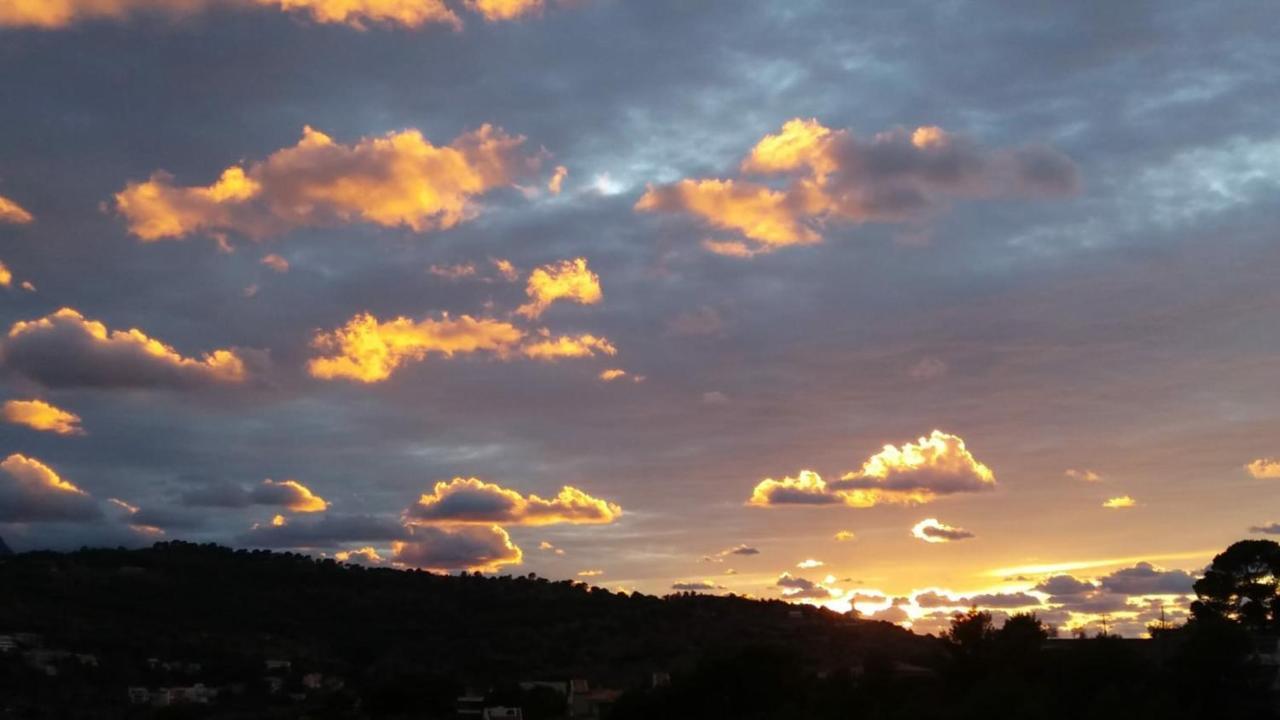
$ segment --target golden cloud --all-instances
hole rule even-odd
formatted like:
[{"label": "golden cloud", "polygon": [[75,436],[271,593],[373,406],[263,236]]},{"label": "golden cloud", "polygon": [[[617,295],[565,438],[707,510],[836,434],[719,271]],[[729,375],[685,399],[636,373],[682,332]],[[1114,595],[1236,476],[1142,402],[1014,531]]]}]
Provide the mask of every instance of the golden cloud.
[{"label": "golden cloud", "polygon": [[6,265],[0,260],[0,287],[10,287],[12,282],[12,273]]},{"label": "golden cloud", "polygon": [[563,187],[563,183],[568,175],[568,169],[562,165],[556,167],[553,174],[548,184],[548,190],[553,194],[561,194]]},{"label": "golden cloud", "polygon": [[619,505],[596,498],[574,487],[564,486],[554,498],[544,499],[536,495],[522,496],[519,492],[474,478],[456,478],[448,482],[437,482],[431,493],[425,494],[405,512],[405,517],[412,523],[445,524],[487,524],[496,523],[535,526],[558,524],[609,524],[622,515],[622,509]]},{"label": "golden cloud", "polygon": [[497,526],[467,526],[451,528],[420,526],[412,529],[412,539],[392,543],[394,561],[408,567],[439,571],[463,570],[489,572],[496,572],[504,566],[520,564],[523,558],[522,550],[513,543],[505,530]]},{"label": "golden cloud", "polygon": [[520,348],[522,354],[533,359],[549,361],[565,358],[593,357],[598,353],[609,356],[617,355],[617,349],[608,339],[588,334],[573,336],[552,336],[548,330],[542,329],[538,331],[538,339],[527,343]]},{"label": "golden cloud", "polygon": [[934,518],[929,518],[919,522],[913,527],[911,532],[912,536],[929,543],[942,543],[973,538],[974,534],[966,530],[948,525]]},{"label": "golden cloud", "polygon": [[995,487],[995,477],[989,468],[975,459],[958,436],[935,430],[930,435],[900,446],[885,445],[881,452],[867,459],[860,470],[846,474],[838,480],[826,483],[816,471],[802,470],[796,478],[786,477],[782,480],[764,479],[755,488],[747,504],[762,507],[799,504],[818,505],[841,505],[858,508],[867,508],[882,504],[918,505],[928,503],[943,495],[984,491]]},{"label": "golden cloud", "polygon": [[1251,462],[1245,466],[1246,471],[1253,477],[1257,479],[1280,479],[1280,459],[1270,458],[1261,458]]},{"label": "golden cloud", "polygon": [[328,507],[328,502],[314,493],[300,482],[290,479],[279,481],[266,479],[250,493],[250,499],[253,504],[284,507],[293,512],[305,513],[324,512]]},{"label": "golden cloud", "polygon": [[443,313],[439,319],[428,318],[418,322],[402,316],[382,323],[369,313],[354,316],[344,327],[329,333],[319,333],[313,341],[313,346],[332,355],[311,360],[307,366],[312,377],[329,380],[343,378],[371,384],[385,380],[404,363],[423,361],[431,352],[449,357],[485,351],[504,357],[524,338],[524,331],[507,322],[465,315],[455,318]]},{"label": "golden cloud", "polygon": [[8,456],[0,465],[0,522],[28,522],[89,520],[100,516],[100,510],[89,494],[72,483],[61,478],[58,473],[38,459],[15,453]]},{"label": "golden cloud", "polygon": [[36,430],[50,432],[61,435],[79,435],[85,433],[79,424],[82,419],[77,415],[35,398],[34,400],[7,400],[0,410],[0,415],[6,422],[26,426]]},{"label": "golden cloud", "polygon": [[14,323],[0,349],[6,366],[47,386],[140,387],[186,387],[210,384],[239,383],[246,379],[244,360],[235,352],[226,348],[215,350],[197,359],[182,356],[172,347],[147,335],[138,329],[110,330],[102,323],[88,319],[72,308],[63,308],[43,318]]},{"label": "golden cloud", "polygon": [[1102,507],[1109,509],[1125,509],[1135,507],[1138,502],[1131,497],[1126,495],[1117,497],[1111,498],[1103,502]]},{"label": "golden cloud", "polygon": [[560,299],[587,305],[599,303],[603,297],[598,275],[589,270],[586,258],[579,258],[542,266],[531,271],[525,292],[531,300],[517,309],[516,313],[531,319],[537,318],[551,305]]},{"label": "golden cloud", "polygon": [[821,242],[820,229],[832,223],[859,224],[869,222],[896,223],[925,220],[954,199],[1029,196],[1059,196],[1077,193],[1079,182],[1076,167],[1068,158],[1049,148],[1033,146],[991,151],[935,126],[890,130],[861,141],[848,130],[832,130],[811,119],[792,119],[777,132],[763,137],[740,164],[740,173],[788,178],[783,188],[740,179],[683,179],[671,185],[650,186],[635,206],[635,210],[690,214],[711,227],[737,232],[744,240],[706,240],[703,244],[710,252],[746,258],[788,246]]},{"label": "golden cloud", "polygon": [[136,14],[153,13],[176,17],[186,17],[214,8],[230,6],[273,8],[281,11],[305,14],[315,22],[325,24],[344,24],[357,29],[365,29],[369,23],[392,24],[413,28],[429,24],[442,24],[461,29],[461,19],[440,0],[8,0],[0,6],[0,26],[55,29],[90,20],[121,20]]},{"label": "golden cloud", "polygon": [[524,16],[543,12],[545,0],[466,0],[467,8],[482,15],[488,21],[501,21],[517,19]]},{"label": "golden cloud", "polygon": [[512,181],[537,166],[539,159],[522,157],[517,153],[524,141],[488,124],[458,137],[448,146],[434,146],[413,129],[362,139],[349,146],[307,126],[298,145],[273,153],[262,161],[227,168],[211,186],[178,186],[164,172],[156,172],[148,181],[131,183],[115,196],[117,211],[125,217],[130,232],[146,242],[183,237],[196,233],[218,234],[234,232],[259,240],[298,228],[364,222],[386,227],[406,227],[418,233],[449,228],[473,218],[478,212],[473,199]]},{"label": "golden cloud", "polygon": [[[4,196],[0,195],[0,223],[23,224],[28,224],[34,221],[34,216],[14,201]],[[0,13],[5,12],[0,8]]]}]

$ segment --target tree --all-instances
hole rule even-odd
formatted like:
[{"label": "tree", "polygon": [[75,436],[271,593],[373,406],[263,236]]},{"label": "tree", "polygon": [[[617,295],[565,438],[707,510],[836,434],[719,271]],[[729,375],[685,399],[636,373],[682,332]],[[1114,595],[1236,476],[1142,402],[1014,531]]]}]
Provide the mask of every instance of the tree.
[{"label": "tree", "polygon": [[1234,621],[1256,631],[1280,626],[1280,544],[1269,540],[1243,540],[1235,543],[1214,558],[1204,577],[1195,582],[1193,587],[1198,599],[1192,603],[1191,611],[1196,618],[1207,619],[1219,618]]},{"label": "tree", "polygon": [[976,607],[963,614],[958,613],[953,617],[950,628],[945,637],[961,654],[971,656],[977,655],[980,651],[988,645],[994,634],[992,616],[989,612],[979,611]]}]

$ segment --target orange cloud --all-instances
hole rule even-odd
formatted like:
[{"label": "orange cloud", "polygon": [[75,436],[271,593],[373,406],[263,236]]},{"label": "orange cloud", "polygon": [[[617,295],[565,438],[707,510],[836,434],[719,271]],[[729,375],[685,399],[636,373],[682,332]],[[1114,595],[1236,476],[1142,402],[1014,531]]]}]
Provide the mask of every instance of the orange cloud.
[{"label": "orange cloud", "polygon": [[392,24],[413,28],[429,24],[445,24],[457,29],[461,28],[461,19],[440,0],[8,0],[0,6],[0,26],[55,29],[90,20],[121,20],[136,14],[153,13],[176,17],[187,17],[210,9],[229,6],[260,7],[304,14],[315,22],[325,24],[344,24],[363,31],[369,23]]},{"label": "orange cloud", "polygon": [[599,276],[590,270],[584,257],[538,267],[530,273],[525,291],[531,301],[517,309],[516,313],[531,319],[537,318],[552,304],[561,299],[586,305],[599,303],[603,298]]},{"label": "orange cloud", "polygon": [[542,12],[545,4],[543,0],[466,0],[467,8],[482,15],[486,20],[491,22],[517,19],[521,17]]},{"label": "orange cloud", "polygon": [[412,528],[412,539],[392,543],[393,559],[404,566],[437,571],[466,570],[471,571],[496,572],[504,566],[521,564],[523,557],[521,549],[513,543],[505,530],[497,526],[466,526],[453,528],[421,527]]},{"label": "orange cloud", "polygon": [[10,287],[12,282],[12,273],[6,265],[0,260],[0,287]]},{"label": "orange cloud", "polygon": [[1253,477],[1257,479],[1280,479],[1280,459],[1270,458],[1260,458],[1252,462],[1245,466],[1246,471]]},{"label": "orange cloud", "polygon": [[314,339],[313,346],[332,355],[311,360],[307,366],[312,377],[329,380],[341,378],[370,383],[384,381],[404,363],[422,361],[432,352],[448,357],[461,353],[490,352],[503,357],[524,338],[525,332],[507,322],[464,315],[454,318],[445,313],[438,319],[428,318],[418,322],[402,316],[382,323],[369,313],[354,316],[344,327],[329,333],[320,333]]},{"label": "orange cloud", "polygon": [[562,165],[556,167],[552,176],[548,184],[548,190],[553,194],[561,194],[563,187],[563,183],[568,175],[568,169]]},{"label": "orange cloud", "polygon": [[1126,495],[1108,499],[1101,506],[1108,509],[1125,509],[1135,507],[1138,502],[1131,497]]},{"label": "orange cloud", "polygon": [[261,259],[261,264],[278,273],[288,273],[290,266],[288,260],[277,254],[268,254]]},{"label": "orange cloud", "polygon": [[909,131],[900,127],[863,141],[847,130],[832,130],[811,119],[794,119],[756,143],[740,166],[740,173],[784,177],[788,183],[782,188],[741,179],[684,179],[670,185],[649,187],[634,209],[689,214],[710,226],[739,233],[744,240],[706,240],[703,244],[710,252],[746,258],[788,246],[821,242],[820,229],[833,223],[858,224],[869,222],[896,223],[925,220],[954,199],[1068,195],[1078,191],[1077,169],[1068,158],[1047,147],[989,150],[933,125]]},{"label": "orange cloud", "polygon": [[826,483],[817,472],[804,470],[795,478],[787,477],[782,480],[765,479],[755,487],[747,504],[762,507],[798,504],[823,505],[838,504],[858,508],[867,508],[882,504],[912,505],[930,503],[939,496],[988,490],[995,487],[995,477],[989,468],[975,459],[958,436],[935,430],[930,435],[900,446],[885,445],[881,452],[867,459],[860,470],[847,473],[838,480]]},{"label": "orange cloud", "polygon": [[250,499],[254,504],[284,507],[293,512],[305,513],[324,512],[328,507],[328,502],[315,494],[303,484],[295,480],[289,479],[277,482],[271,479],[266,479],[250,493]]},{"label": "orange cloud", "polygon": [[573,336],[551,336],[549,330],[542,329],[537,332],[541,339],[527,343],[520,350],[522,354],[533,359],[549,361],[564,358],[594,357],[598,353],[610,356],[616,355],[617,350],[608,339],[588,334]]},{"label": "orange cloud", "polygon": [[87,319],[75,309],[63,308],[43,318],[14,323],[0,349],[6,366],[47,386],[140,387],[185,387],[208,384],[239,383],[246,379],[244,360],[232,350],[220,349],[207,353],[199,359],[184,357],[172,347],[146,335],[139,329],[109,330],[103,323]]},{"label": "orange cloud", "polygon": [[506,259],[498,258],[492,258],[491,262],[501,278],[509,282],[512,282],[518,279],[519,273],[512,262]]},{"label": "orange cloud", "polygon": [[6,422],[26,426],[36,430],[51,432],[61,435],[74,435],[85,434],[79,424],[82,419],[77,415],[40,400],[7,400],[0,410],[0,415]]},{"label": "orange cloud", "polygon": [[564,486],[554,498],[544,499],[536,495],[522,496],[519,492],[474,478],[456,478],[448,482],[437,482],[431,493],[423,494],[417,502],[406,511],[405,516],[411,523],[448,524],[496,523],[535,526],[558,524],[609,524],[622,515],[622,509],[619,505],[593,497],[574,487]]},{"label": "orange cloud", "polygon": [[834,539],[839,542],[846,542],[856,540],[856,535],[853,531],[841,530],[834,534]]},{"label": "orange cloud", "polygon": [[13,453],[0,463],[0,522],[29,522],[90,520],[99,516],[101,511],[88,493],[61,477],[54,470],[37,459],[20,454]]},{"label": "orange cloud", "polygon": [[941,522],[935,518],[928,518],[913,526],[911,533],[914,537],[929,543],[942,543],[973,538],[974,534],[964,529],[953,527]]},{"label": "orange cloud", "polygon": [[115,196],[117,210],[126,220],[130,232],[146,242],[183,237],[196,233],[218,234],[236,232],[257,240],[301,228],[363,222],[386,227],[406,227],[418,233],[453,227],[478,214],[473,198],[508,184],[537,165],[538,160],[517,155],[525,138],[509,135],[489,124],[457,137],[449,146],[434,146],[413,129],[362,139],[349,146],[307,126],[298,145],[273,153],[262,161],[227,168],[216,182],[207,186],[178,186],[163,172],[154,173],[148,181],[131,183]]},{"label": "orange cloud", "polygon": [[[14,201],[4,196],[0,195],[0,223],[23,224],[28,224],[34,221],[34,216]],[[4,13],[1,8],[0,13]]]}]

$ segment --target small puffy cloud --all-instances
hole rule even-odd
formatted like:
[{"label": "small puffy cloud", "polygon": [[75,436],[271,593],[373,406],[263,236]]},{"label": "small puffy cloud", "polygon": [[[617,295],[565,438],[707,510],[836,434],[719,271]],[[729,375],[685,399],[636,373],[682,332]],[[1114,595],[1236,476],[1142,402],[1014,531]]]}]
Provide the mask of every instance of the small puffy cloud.
[{"label": "small puffy cloud", "polygon": [[784,247],[821,242],[823,229],[834,224],[922,222],[957,199],[1065,196],[1079,191],[1078,171],[1072,161],[1051,148],[1036,146],[992,150],[937,127],[897,128],[861,140],[848,130],[832,130],[811,119],[794,119],[785,123],[779,132],[763,137],[738,168],[743,175],[785,179],[783,187],[744,179],[684,179],[670,185],[650,186],[634,207],[639,211],[689,214],[716,229],[737,232],[743,239],[705,243],[712,252],[746,257]]},{"label": "small puffy cloud", "polygon": [[837,593],[819,583],[814,582],[802,577],[794,576],[789,573],[783,572],[775,582],[776,587],[782,588],[784,599],[829,599]]},{"label": "small puffy cloud", "polygon": [[907,372],[908,376],[915,380],[922,381],[934,380],[947,374],[949,367],[944,361],[934,357],[927,357],[920,360],[909,368]]},{"label": "small puffy cloud", "polygon": [[460,30],[462,21],[442,0],[10,0],[0,5],[0,27],[30,27],[50,30],[63,28],[77,23],[96,20],[123,20],[138,14],[154,14],[175,18],[188,17],[208,10],[231,6],[268,8],[303,15],[318,24],[344,24],[359,30],[367,29],[371,25],[396,25],[409,28],[416,28],[430,24],[442,24]]},{"label": "small puffy cloud", "polygon": [[919,608],[961,607],[998,608],[1003,609],[1028,607],[1042,605],[1039,597],[1023,592],[977,594],[970,596],[953,597],[932,591],[916,594],[914,601]]},{"label": "small puffy cloud", "polygon": [[246,377],[245,363],[235,351],[227,349],[214,350],[198,359],[182,356],[173,348],[137,329],[110,330],[103,323],[87,319],[75,309],[63,308],[43,318],[14,323],[0,348],[5,367],[49,387],[95,387],[128,388],[153,387],[182,388],[243,382]]},{"label": "small puffy cloud", "polygon": [[[16,202],[0,194],[0,223],[19,224],[28,224],[34,221],[34,216]],[[0,25],[3,25],[3,16],[4,10],[0,8]]]},{"label": "small puffy cloud", "polygon": [[1191,592],[1195,578],[1189,573],[1179,570],[1162,570],[1146,562],[1141,562],[1132,567],[1119,570],[1099,579],[1099,583],[1103,590],[1119,595],[1133,596],[1185,594]]},{"label": "small puffy cloud", "polygon": [[60,477],[57,472],[36,458],[14,453],[0,463],[0,522],[26,523],[39,522],[83,522],[97,519],[101,514],[100,508],[87,492]]},{"label": "small puffy cloud", "polygon": [[1251,462],[1245,466],[1246,471],[1253,477],[1259,479],[1280,479],[1280,459],[1272,458],[1261,458]]},{"label": "small puffy cloud", "polygon": [[318,333],[312,343],[315,348],[330,354],[310,360],[308,370],[313,377],[326,380],[347,379],[367,383],[383,382],[405,363],[423,361],[431,352],[448,358],[458,354],[485,352],[503,357],[513,350],[525,336],[524,331],[508,322],[465,315],[454,318],[446,313],[437,318],[427,318],[420,321],[399,317],[384,322],[365,312],[354,317],[343,327],[328,333]]},{"label": "small puffy cloud", "polygon": [[1257,525],[1249,527],[1249,532],[1265,534],[1280,535],[1280,522],[1274,522],[1266,525]]},{"label": "small puffy cloud", "polygon": [[598,376],[601,381],[606,382],[610,382],[628,377],[628,371],[621,369],[607,369],[600,372]]},{"label": "small puffy cloud", "polygon": [[505,530],[497,526],[467,526],[447,528],[429,526],[413,528],[410,539],[393,543],[393,559],[404,566],[437,571],[465,570],[472,571],[495,572],[504,566],[521,564],[524,554],[512,541]]},{"label": "small puffy cloud", "polygon": [[589,570],[584,570],[577,573],[577,577],[583,577],[588,578],[601,576],[601,575],[605,574],[603,570],[597,569],[587,569]]},{"label": "small puffy cloud", "polygon": [[839,542],[848,542],[856,539],[856,535],[854,532],[846,530],[841,530],[834,534],[834,539]]},{"label": "small puffy cloud", "polygon": [[491,258],[490,261],[500,278],[508,282],[513,282],[519,279],[519,271],[510,260],[499,258]]},{"label": "small puffy cloud", "polygon": [[802,470],[796,478],[787,477],[780,481],[766,479],[757,485],[748,504],[758,506],[793,504],[841,505],[863,508],[884,504],[924,504],[944,495],[984,491],[995,487],[995,477],[989,468],[975,459],[958,436],[934,430],[931,435],[901,446],[886,445],[881,452],[867,459],[860,470],[846,474],[838,480],[827,483],[814,471]]},{"label": "small puffy cloud", "polygon": [[351,543],[377,543],[404,540],[409,536],[409,530],[393,518],[369,515],[344,515],[325,513],[291,520],[279,515],[275,516],[270,524],[255,524],[250,530],[237,538],[236,544],[249,547],[282,548],[335,548]]},{"label": "small puffy cloud", "polygon": [[691,592],[714,591],[723,589],[723,587],[711,581],[685,581],[677,582],[672,585],[672,590]]},{"label": "small puffy cloud", "polygon": [[26,426],[36,430],[55,433],[61,435],[80,435],[85,433],[80,425],[81,419],[78,415],[37,399],[31,400],[8,400],[0,409],[0,416],[6,422]]},{"label": "small puffy cloud", "polygon": [[1109,509],[1125,509],[1135,507],[1138,502],[1131,497],[1126,495],[1108,499],[1102,503],[1102,507]]},{"label": "small puffy cloud", "polygon": [[277,254],[268,254],[261,258],[260,263],[275,272],[283,274],[289,272],[290,265],[287,259]]},{"label": "small puffy cloud", "polygon": [[548,184],[548,190],[553,194],[560,194],[563,188],[563,184],[568,175],[568,169],[562,165],[556,167],[552,176]]},{"label": "small puffy cloud", "polygon": [[383,565],[387,562],[378,552],[375,547],[368,546],[356,549],[340,551],[334,554],[335,559],[341,562],[352,564],[367,566],[379,566]]},{"label": "small puffy cloud", "polygon": [[475,265],[471,263],[460,263],[458,264],[445,265],[433,264],[428,269],[428,273],[434,276],[444,278],[450,280],[459,280],[477,276],[477,269]]},{"label": "small puffy cloud", "polygon": [[326,135],[307,126],[298,145],[280,150],[261,161],[228,167],[217,181],[207,186],[179,186],[166,173],[158,172],[146,181],[129,183],[115,198],[117,211],[126,219],[130,232],[146,242],[185,237],[197,233],[216,235],[232,232],[259,240],[305,227],[321,227],[360,222],[387,227],[406,227],[418,233],[450,228],[477,215],[474,198],[509,184],[536,165],[538,160],[518,154],[524,139],[487,125],[460,136],[447,146],[434,146],[415,129],[362,139],[351,145],[337,143]]},{"label": "small puffy cloud", "polygon": [[7,288],[11,286],[13,278],[12,271],[0,260],[0,287],[5,287]]},{"label": "small puffy cloud", "polygon": [[822,567],[826,564],[822,561],[810,558],[802,561],[795,566],[800,569],[810,569]]},{"label": "small puffy cloud", "polygon": [[549,330],[544,328],[537,332],[536,338],[524,344],[520,349],[521,354],[535,360],[551,361],[567,358],[579,358],[594,357],[598,354],[612,356],[617,355],[617,348],[606,338],[588,334],[552,336]]},{"label": "small puffy cloud", "polygon": [[963,529],[950,526],[940,522],[935,518],[928,518],[916,524],[911,531],[914,537],[929,543],[942,543],[969,539],[975,537],[973,533]]},{"label": "small puffy cloud", "polygon": [[405,511],[405,518],[416,524],[494,524],[538,526],[556,524],[609,524],[622,515],[622,509],[619,505],[594,497],[574,487],[564,486],[554,498],[545,499],[535,495],[523,496],[519,492],[474,478],[456,478],[448,482],[437,482],[431,493],[423,494],[416,503]]},{"label": "small puffy cloud", "polygon": [[324,512],[328,507],[327,501],[316,495],[309,489],[298,481],[290,479],[277,482],[271,479],[265,479],[262,484],[255,487],[249,494],[250,503],[258,505],[285,507],[291,511],[303,513]]},{"label": "small puffy cloud", "polygon": [[735,546],[722,550],[714,554],[705,556],[701,560],[705,562],[721,562],[725,559],[732,556],[737,556],[742,557],[759,555],[761,551],[757,548],[743,543]]},{"label": "small puffy cloud", "polygon": [[556,555],[563,555],[566,553],[563,549],[556,546],[550,542],[545,540],[540,542],[539,546],[539,550],[546,552],[550,552]]},{"label": "small puffy cloud", "polygon": [[1065,471],[1065,476],[1070,479],[1085,482],[1094,483],[1102,481],[1102,476],[1098,473],[1089,469],[1069,469]]},{"label": "small puffy cloud", "polygon": [[588,268],[587,260],[582,257],[536,268],[530,273],[525,292],[531,300],[516,310],[517,314],[533,319],[538,317],[553,303],[562,300],[588,305],[599,303],[603,297],[599,276]]}]

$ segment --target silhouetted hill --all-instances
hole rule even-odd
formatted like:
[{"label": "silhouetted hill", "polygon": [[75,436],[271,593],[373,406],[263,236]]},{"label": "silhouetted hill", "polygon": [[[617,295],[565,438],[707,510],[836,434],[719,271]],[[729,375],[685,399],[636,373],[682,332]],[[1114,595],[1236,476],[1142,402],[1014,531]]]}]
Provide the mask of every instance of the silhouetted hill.
[{"label": "silhouetted hill", "polygon": [[859,665],[870,652],[924,665],[942,654],[941,644],[885,623],[854,620],[833,612],[772,601],[684,594],[663,597],[616,593],[570,581],[554,582],[532,576],[452,576],[350,565],[298,555],[171,542],[140,550],[86,549],[70,553],[34,552],[12,556],[0,563],[0,633],[39,633],[47,646],[98,654],[100,663],[117,668],[139,668],[146,658],[197,660],[215,680],[230,680],[269,659],[287,659],[300,666],[358,681],[392,677],[438,678],[441,698],[466,686],[487,687],[540,678],[587,678],[599,686],[633,687],[646,682],[653,672],[681,671],[706,655],[762,646],[782,649],[810,673]]},{"label": "silhouetted hill", "polygon": [[13,555],[13,552],[5,542],[1,536],[0,539],[0,557],[4,557]]}]

